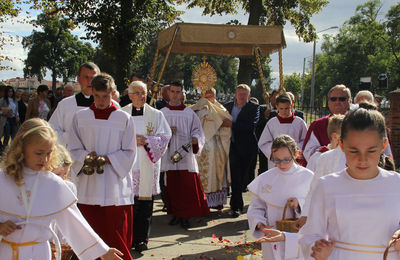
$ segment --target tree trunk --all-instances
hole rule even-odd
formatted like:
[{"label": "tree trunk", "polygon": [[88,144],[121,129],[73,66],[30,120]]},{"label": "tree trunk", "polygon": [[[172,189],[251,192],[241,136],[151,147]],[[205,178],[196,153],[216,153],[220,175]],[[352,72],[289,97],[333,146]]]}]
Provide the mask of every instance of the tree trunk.
[{"label": "tree trunk", "polygon": [[[249,58],[245,57],[247,58],[240,58],[240,62],[237,79],[238,80],[238,84],[244,83],[250,85],[253,79],[251,74],[252,70],[252,64],[253,58]],[[263,11],[262,0],[250,0],[249,5],[249,14],[248,25],[259,25],[262,12]]]},{"label": "tree trunk", "polygon": [[57,85],[56,87],[57,80],[57,76],[54,68],[52,71],[52,90],[54,94],[56,91]]},{"label": "tree trunk", "polygon": [[120,25],[119,27],[122,32],[118,34],[119,36],[117,40],[119,48],[116,50],[117,64],[116,79],[115,79],[118,90],[121,92],[127,87],[127,83],[130,79],[129,70],[134,54],[132,46],[133,40],[133,34],[131,26],[133,26],[128,22],[133,19],[134,15],[133,6],[133,0],[122,0],[121,3],[121,9],[120,7],[121,15]]}]

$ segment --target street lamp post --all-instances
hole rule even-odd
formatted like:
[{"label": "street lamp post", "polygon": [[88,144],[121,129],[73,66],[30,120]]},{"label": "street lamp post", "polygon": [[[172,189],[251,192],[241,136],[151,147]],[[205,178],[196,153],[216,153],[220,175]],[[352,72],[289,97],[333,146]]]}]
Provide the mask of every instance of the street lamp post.
[{"label": "street lamp post", "polygon": [[301,95],[301,103],[304,108],[304,89],[305,73],[305,69],[306,57],[304,57],[303,64],[302,82]]},{"label": "street lamp post", "polygon": [[307,58],[312,57],[310,56],[306,57],[304,57],[303,64],[302,82],[301,93],[301,104],[303,108],[304,106],[304,93],[305,77],[305,66]]},{"label": "street lamp post", "polygon": [[[316,49],[316,40],[315,38],[313,45],[313,53],[312,58],[313,56],[312,65],[312,74],[311,87],[310,104],[310,108],[312,109],[314,108],[315,84],[315,71]],[[323,32],[332,29],[336,29],[339,27],[337,26],[333,26],[318,32],[317,33]]]}]

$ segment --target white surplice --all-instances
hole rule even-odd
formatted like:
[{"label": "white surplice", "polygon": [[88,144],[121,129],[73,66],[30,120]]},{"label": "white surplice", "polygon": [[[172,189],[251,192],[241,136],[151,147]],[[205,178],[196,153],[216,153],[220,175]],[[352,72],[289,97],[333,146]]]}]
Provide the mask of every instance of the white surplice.
[{"label": "white surplice", "polygon": [[[167,106],[160,110],[162,111],[170,126],[176,126],[177,132],[171,136],[169,147],[164,155],[163,155],[161,163],[161,171],[180,170],[187,170],[190,172],[199,172],[198,166],[194,152],[190,147],[188,154],[181,149],[182,146],[192,142],[192,137],[197,137],[199,150],[196,155],[200,155],[203,146],[205,142],[205,138],[200,120],[193,110],[185,106],[184,110],[170,110]],[[177,163],[171,162],[171,157],[178,149],[184,156],[182,160]]]},{"label": "white surplice", "polygon": [[310,137],[307,143],[306,142],[306,146],[303,151],[303,155],[307,161],[308,161],[313,154],[321,148],[323,147],[318,140],[315,135],[314,132],[311,132]]},{"label": "white surplice", "polygon": [[[75,95],[62,99],[58,104],[49,121],[50,124],[57,134],[59,143],[63,145],[67,145],[69,136],[69,132],[72,124],[72,120],[75,113],[80,110],[87,108],[83,106],[78,106]],[[119,104],[114,101],[112,102],[118,107],[116,108],[120,108]]]},{"label": "white surplice", "polygon": [[[320,178],[312,197],[309,215],[306,223],[300,231],[301,237],[300,241],[305,257],[310,260],[311,248],[318,239],[326,239],[335,241],[335,247],[328,259],[333,260],[369,260],[382,259],[383,253],[394,232],[399,229],[400,215],[400,174],[380,169],[378,174],[375,178],[367,180],[360,180],[352,178],[345,170]],[[388,256],[388,260],[400,259],[400,255],[392,249]]]},{"label": "white surplice", "polygon": [[72,167],[74,173],[79,173],[83,166],[85,156],[94,151],[100,156],[107,156],[112,164],[104,164],[104,174],[85,175],[81,173],[76,177],[76,182],[78,193],[79,203],[91,205],[112,206],[130,205],[134,203],[132,174],[132,170],[136,154],[136,137],[134,123],[132,117],[124,111],[116,110],[111,113],[108,120],[96,119],[93,110],[87,108],[77,112],[74,116],[68,142],[68,147],[74,160]]},{"label": "white surplice", "polygon": [[[24,186],[26,191],[28,203],[32,203],[29,220],[23,202],[23,196],[21,190],[14,182],[13,177],[6,176],[2,169],[0,172],[0,222],[5,222],[9,220],[15,223],[19,223],[28,222],[28,224],[21,224],[22,229],[15,231],[9,235],[2,238],[7,241],[16,243],[39,242],[36,245],[19,247],[19,260],[32,259],[51,260],[51,251],[48,240],[52,238],[52,235],[48,228],[55,223],[61,232],[80,259],[94,259],[106,253],[110,249],[93,230],[81,214],[76,205],[77,199],[61,178],[50,172],[46,171],[34,171],[28,168],[24,168]],[[13,259],[12,252],[12,248],[7,244],[0,242],[0,259]],[[34,187],[37,178],[37,188]]]},{"label": "white surplice", "polygon": [[276,166],[270,159],[271,154],[271,150],[272,144],[274,139],[280,135],[284,134],[288,135],[294,139],[297,144],[298,149],[301,150],[303,145],[304,140],[307,132],[307,127],[306,123],[302,119],[298,117],[294,117],[292,123],[280,123],[278,117],[274,117],[268,121],[260,137],[258,144],[259,149],[262,151],[268,160],[268,168],[270,169]]},{"label": "white surplice", "polygon": [[315,176],[317,176],[317,178],[327,175],[331,173],[338,172],[342,170],[346,167],[346,158],[344,153],[341,149],[339,145],[335,149],[327,151],[320,156],[317,162],[315,172]]},{"label": "white surplice", "polygon": [[307,166],[305,167],[313,172],[317,171],[316,170],[316,167],[319,159],[322,154],[321,152],[317,151],[310,157],[310,158],[307,162]]},{"label": "white surplice", "polygon": [[310,190],[306,198],[306,200],[302,214],[302,216],[307,216],[309,211],[311,201],[311,197],[319,178],[327,175],[332,173],[339,172],[346,168],[346,160],[344,152],[341,149],[339,145],[337,148],[333,149],[321,154],[318,159],[315,169],[314,173],[314,177],[310,187]]},{"label": "white surplice", "polygon": [[49,120],[49,122],[52,127],[56,132],[58,136],[58,140],[60,144],[66,145],[68,140],[69,135],[69,131],[72,123],[72,119],[75,112],[87,108],[85,107],[78,106],[76,100],[75,95],[65,98],[58,103],[57,107]]},{"label": "white surplice", "polygon": [[[162,112],[151,107],[145,104],[143,116],[133,116],[137,136],[138,135],[144,135],[146,139],[148,151],[145,150],[143,146],[139,146],[137,150],[137,158],[135,161],[133,168],[133,175],[134,195],[140,198],[144,197],[150,200],[152,195],[156,195],[160,193],[160,189],[159,182],[161,158],[165,152],[172,134],[170,127]],[[145,118],[149,116],[150,112],[155,114],[154,126],[152,122],[145,124]],[[149,194],[143,196],[141,190],[146,186],[153,187]],[[132,104],[129,104],[121,109],[129,114],[132,114]],[[141,163],[144,159],[151,165],[151,169],[144,169],[145,167],[141,167]],[[150,175],[153,174],[153,178],[144,179],[142,175]]]},{"label": "white surplice", "polygon": [[[250,229],[254,237],[259,238],[265,235],[260,230],[256,229],[257,224],[260,222],[265,224],[267,222],[275,228],[276,221],[282,219],[283,211],[285,204],[290,197],[295,197],[299,201],[300,209],[303,206],[305,197],[308,191],[313,177],[313,173],[307,169],[294,163],[292,167],[287,172],[283,172],[276,167],[271,169],[260,175],[251,183],[248,186],[249,191],[253,193],[253,198],[249,206],[247,214]],[[302,259],[302,254],[300,254],[300,248],[297,241],[298,237],[297,234],[289,233],[285,232],[286,242],[266,243],[262,243],[263,257],[264,260],[295,259]],[[287,218],[292,217],[289,210],[287,210]]]}]

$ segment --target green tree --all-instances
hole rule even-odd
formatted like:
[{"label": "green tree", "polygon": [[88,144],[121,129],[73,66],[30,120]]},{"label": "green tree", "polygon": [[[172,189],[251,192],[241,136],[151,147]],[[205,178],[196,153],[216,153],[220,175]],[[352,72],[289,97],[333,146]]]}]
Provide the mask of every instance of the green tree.
[{"label": "green tree", "polygon": [[0,3],[0,22],[5,22],[5,20],[9,17],[16,17],[18,14],[20,10],[16,5],[16,3],[12,0],[2,0]]},{"label": "green tree", "polygon": [[[3,23],[8,19],[15,17],[19,14],[20,10],[16,5],[13,0],[1,0],[0,3],[0,23]],[[14,40],[12,36],[7,34],[3,32],[1,25],[0,27],[0,52],[4,50],[5,45],[13,41]],[[3,70],[9,70],[13,69],[13,68],[7,65],[1,64],[5,61],[9,61],[12,62],[14,58],[4,55],[0,54],[0,71]]]},{"label": "green tree", "polygon": [[99,44],[104,52],[116,64],[116,68],[114,76],[118,87],[121,90],[125,88],[130,75],[130,68],[132,63],[143,50],[144,47],[151,41],[154,34],[167,26],[174,21],[179,14],[168,1],[148,0],[140,0],[136,1],[130,0],[95,0],[91,1],[73,0],[68,0],[61,6],[60,10],[76,22],[85,26],[87,34],[87,38]]},{"label": "green tree", "polygon": [[[249,14],[247,25],[285,25],[288,20],[294,27],[297,35],[305,41],[310,43],[316,36],[314,27],[310,21],[311,16],[321,11],[324,6],[329,2],[325,0],[316,0],[312,1],[306,0],[271,0],[267,1],[259,0],[178,0],[177,3],[188,3],[188,8],[192,8],[197,6],[203,8],[203,15],[211,15],[236,14],[240,6],[245,12]],[[250,58],[240,58],[240,64],[238,74],[238,82],[250,84],[254,78],[251,77],[252,73],[252,65],[254,60]]]},{"label": "green tree", "polygon": [[377,17],[381,9],[381,2],[378,0],[374,0],[358,6],[355,15],[345,22],[336,36],[332,37],[326,36],[322,45],[323,54],[317,55],[316,62],[316,99],[322,101],[331,87],[337,84],[344,84],[350,88],[354,94],[359,90],[359,85],[360,77],[371,76],[373,80],[373,91],[378,84],[377,79],[379,74],[387,71],[391,54],[388,48],[387,37],[384,24],[377,21]]},{"label": "green tree", "polygon": [[284,76],[284,83],[283,83],[286,90],[287,91],[292,92],[298,101],[301,93],[302,79],[300,74],[298,73],[293,73],[290,75]]},{"label": "green tree", "polygon": [[389,84],[395,88],[400,87],[400,2],[396,5],[391,7],[386,16],[387,20],[386,24],[386,31],[388,36],[388,40],[389,48],[391,54],[391,58],[389,61],[388,67],[389,79]]},{"label": "green tree", "polygon": [[[162,80],[166,83],[176,81],[182,81],[186,90],[193,90],[194,88],[192,81],[192,74],[196,67],[200,65],[203,56],[199,55],[178,54],[171,55],[165,70]],[[214,69],[217,75],[217,81],[215,87],[216,91],[226,93],[233,92],[237,84],[236,82],[237,68],[237,60],[232,57],[228,57],[209,55],[207,57],[207,61]]]},{"label": "green tree", "polygon": [[45,75],[47,70],[50,70],[52,74],[52,87],[55,92],[57,78],[62,77],[65,82],[69,80],[76,75],[80,64],[91,58],[93,54],[93,50],[90,44],[79,41],[77,37],[71,34],[72,24],[68,19],[61,19],[57,16],[51,16],[44,14],[40,14],[35,22],[36,27],[41,27],[43,31],[38,31],[34,30],[30,36],[24,37],[22,43],[24,48],[28,49],[28,55],[25,61],[25,66],[24,71],[25,75],[36,75],[40,81]]},{"label": "green tree", "polygon": [[[203,56],[199,55],[185,54],[172,54],[170,56],[161,80],[161,83],[169,83],[175,81],[182,81],[186,90],[191,90],[193,87],[191,79],[193,71],[202,61]],[[215,70],[217,75],[216,90],[223,93],[234,92],[237,83],[236,79],[238,64],[238,60],[233,57],[229,57],[210,55],[206,57],[208,62]],[[135,59],[132,65],[132,71],[143,75],[150,75],[153,64],[154,55],[157,45],[157,38],[155,34],[153,39]],[[156,81],[161,71],[161,67],[165,57],[164,55],[160,55],[157,61],[157,66],[153,80]]]}]

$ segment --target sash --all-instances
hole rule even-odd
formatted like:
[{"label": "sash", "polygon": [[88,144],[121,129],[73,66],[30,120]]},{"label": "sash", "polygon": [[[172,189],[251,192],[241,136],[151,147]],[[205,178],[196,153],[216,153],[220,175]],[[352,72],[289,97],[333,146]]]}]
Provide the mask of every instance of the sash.
[{"label": "sash", "polygon": [[[154,179],[154,164],[147,155],[147,151],[142,147],[143,150],[139,159],[140,161],[140,170],[139,193],[139,200],[152,200],[153,187]],[[143,108],[144,132],[144,136],[154,136],[157,129],[158,123],[158,111],[145,103]]]}]

